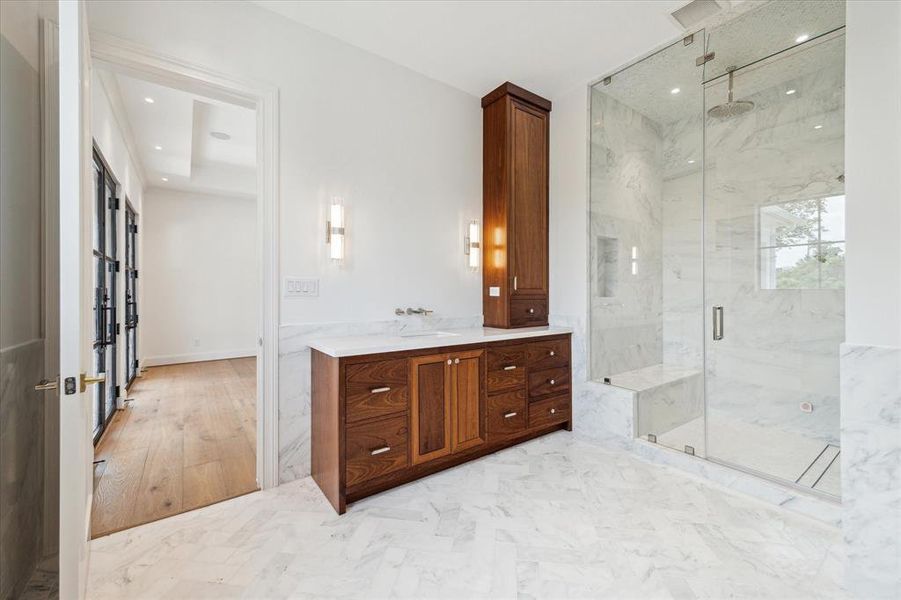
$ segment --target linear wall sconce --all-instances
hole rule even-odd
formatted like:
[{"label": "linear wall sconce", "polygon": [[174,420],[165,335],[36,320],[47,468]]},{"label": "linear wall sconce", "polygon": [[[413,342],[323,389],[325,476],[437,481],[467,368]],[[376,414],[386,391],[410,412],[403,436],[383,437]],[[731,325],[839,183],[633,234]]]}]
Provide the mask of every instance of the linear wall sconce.
[{"label": "linear wall sconce", "polygon": [[467,257],[467,263],[469,268],[473,270],[478,270],[481,259],[481,243],[480,245],[481,233],[480,224],[478,220],[471,220],[468,226],[468,232],[464,242],[464,250]]},{"label": "linear wall sconce", "polygon": [[329,217],[327,221],[326,232],[326,242],[329,247],[329,259],[336,261],[340,261],[344,259],[345,251],[345,211],[341,198],[333,198],[329,208]]}]

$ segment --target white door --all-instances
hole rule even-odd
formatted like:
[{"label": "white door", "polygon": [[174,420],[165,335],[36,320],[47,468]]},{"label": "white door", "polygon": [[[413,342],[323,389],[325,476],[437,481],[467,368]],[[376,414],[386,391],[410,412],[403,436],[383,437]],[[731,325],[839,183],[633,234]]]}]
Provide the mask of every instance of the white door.
[{"label": "white door", "polygon": [[93,454],[90,393],[85,393],[85,386],[95,374],[90,371],[91,293],[90,247],[91,241],[91,174],[92,144],[90,130],[90,53],[84,2],[61,0],[59,4],[59,175],[60,365],[59,388],[60,402],[59,574],[60,599],[84,598],[87,579],[89,527],[92,495],[92,470]]}]

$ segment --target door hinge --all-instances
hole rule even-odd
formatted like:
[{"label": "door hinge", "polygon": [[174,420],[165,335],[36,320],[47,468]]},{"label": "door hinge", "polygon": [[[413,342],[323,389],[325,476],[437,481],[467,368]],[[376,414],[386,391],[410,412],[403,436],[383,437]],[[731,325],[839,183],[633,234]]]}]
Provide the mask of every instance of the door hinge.
[{"label": "door hinge", "polygon": [[118,273],[120,272],[121,266],[121,262],[120,260],[116,260],[115,263],[115,272]]},{"label": "door hinge", "polygon": [[701,66],[715,59],[715,52],[711,51],[701,56],[696,59],[696,66]]},{"label": "door hinge", "polygon": [[109,199],[108,206],[109,209],[119,210],[120,208],[120,199],[115,197]]},{"label": "door hinge", "polygon": [[120,397],[121,393],[120,387],[118,384],[115,388],[115,397],[118,398]]},{"label": "door hinge", "polygon": [[134,276],[133,274],[134,279],[138,279],[138,270],[134,270],[133,272]]},{"label": "door hinge", "polygon": [[115,331],[117,336],[120,335],[120,324],[118,323],[116,323]]},{"label": "door hinge", "polygon": [[133,361],[133,368],[137,370],[139,366],[139,362],[137,359]]},{"label": "door hinge", "polygon": [[683,38],[683,45],[686,46],[692,44],[694,40],[694,33]]}]

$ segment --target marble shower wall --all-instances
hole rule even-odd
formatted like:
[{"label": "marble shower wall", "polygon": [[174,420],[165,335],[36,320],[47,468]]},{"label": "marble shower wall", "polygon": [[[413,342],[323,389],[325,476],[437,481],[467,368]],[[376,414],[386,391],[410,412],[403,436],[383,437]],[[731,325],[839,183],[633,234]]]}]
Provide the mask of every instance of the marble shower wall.
[{"label": "marble shower wall", "polygon": [[[776,427],[826,443],[839,444],[839,347],[844,338],[844,289],[765,289],[761,284],[760,209],[767,205],[843,194],[844,150],[843,107],[844,82],[843,37],[758,69],[736,77],[736,91],[755,87],[760,91],[738,95],[755,103],[754,111],[725,121],[707,119],[705,176],[706,290],[708,304],[725,306],[725,339],[707,342],[706,386],[708,410],[723,411],[742,421],[768,427]],[[707,106],[723,101],[725,83],[707,89]],[[798,406],[803,401],[812,402],[814,412],[804,413]],[[711,340],[708,317],[706,339]]]},{"label": "marble shower wall", "polygon": [[348,335],[387,334],[421,330],[478,327],[482,326],[482,315],[470,317],[402,317],[390,320],[371,322],[341,322],[281,325],[279,336],[279,405],[278,414],[279,482],[284,483],[310,475],[311,393],[310,369],[311,351],[308,345],[309,341],[316,338]]},{"label": "marble shower wall", "polygon": [[590,376],[598,381],[610,375],[659,363],[662,359],[662,299],[661,222],[663,174],[661,167],[663,146],[659,125],[636,110],[593,88],[591,97],[590,206],[590,244],[589,277],[591,333]]},{"label": "marble shower wall", "polygon": [[842,422],[841,426],[842,494],[842,526],[846,549],[846,587],[854,598],[901,598],[901,477],[901,348],[843,344],[841,354]]},{"label": "marble shower wall", "polygon": [[44,445],[44,405],[42,393],[34,390],[32,386],[43,378],[43,340],[39,339],[0,350],[0,456],[2,460],[0,471],[0,583],[0,598],[16,597],[30,575],[40,557],[43,532],[42,528]]}]

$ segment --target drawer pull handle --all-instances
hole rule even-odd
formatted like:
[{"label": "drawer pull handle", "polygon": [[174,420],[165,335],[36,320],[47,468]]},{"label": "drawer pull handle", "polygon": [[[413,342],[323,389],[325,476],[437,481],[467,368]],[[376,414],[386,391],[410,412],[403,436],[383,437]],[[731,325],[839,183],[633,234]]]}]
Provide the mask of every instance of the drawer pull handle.
[{"label": "drawer pull handle", "polygon": [[387,386],[383,387],[372,388],[370,391],[372,394],[383,393],[387,392],[391,390],[391,388]]},{"label": "drawer pull handle", "polygon": [[511,418],[517,415],[519,413],[515,412],[509,412],[511,413],[506,413],[504,416],[505,419]]},{"label": "drawer pull handle", "polygon": [[502,369],[506,371],[511,371],[516,369],[517,368],[516,365],[509,365],[511,366],[506,366]]},{"label": "drawer pull handle", "polygon": [[389,451],[391,450],[390,446],[386,446],[379,448],[375,449],[370,452],[371,456],[375,456]]},{"label": "drawer pull handle", "polygon": [[550,352],[549,350],[549,356],[553,357],[554,355],[555,357],[555,351],[551,350]]},{"label": "drawer pull handle", "polygon": [[535,313],[535,309],[533,308],[529,308],[528,310],[529,314],[533,314]]},{"label": "drawer pull handle", "polygon": [[556,413],[556,409],[555,408],[551,408],[549,412],[551,413],[549,414],[554,414]]},{"label": "drawer pull handle", "polygon": [[550,379],[549,382],[550,385],[552,386],[556,384],[556,383],[555,379]]}]

